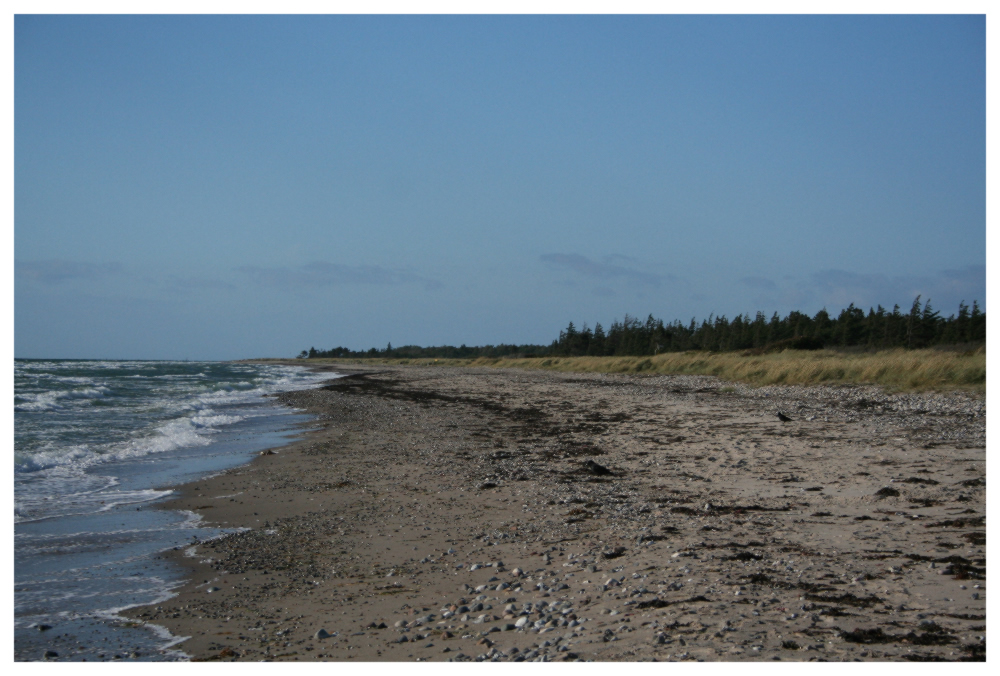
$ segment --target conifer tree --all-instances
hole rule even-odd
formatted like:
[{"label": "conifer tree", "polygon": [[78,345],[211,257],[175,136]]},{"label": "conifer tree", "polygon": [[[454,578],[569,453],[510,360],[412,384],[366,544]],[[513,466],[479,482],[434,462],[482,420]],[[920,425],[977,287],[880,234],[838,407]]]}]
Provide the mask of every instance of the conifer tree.
[{"label": "conifer tree", "polygon": [[977,301],[974,299],[972,310],[970,317],[970,339],[973,341],[986,341],[986,315],[980,311]]},{"label": "conifer tree", "polygon": [[906,323],[906,347],[911,348],[918,347],[919,339],[919,331],[921,315],[920,301],[921,295],[918,295],[912,304],[910,312],[907,316]]}]

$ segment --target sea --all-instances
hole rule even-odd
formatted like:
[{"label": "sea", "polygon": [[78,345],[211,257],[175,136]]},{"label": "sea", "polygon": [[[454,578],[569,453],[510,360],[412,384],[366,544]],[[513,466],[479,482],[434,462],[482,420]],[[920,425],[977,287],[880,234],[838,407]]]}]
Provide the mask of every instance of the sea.
[{"label": "sea", "polygon": [[229,362],[37,360],[14,360],[14,653],[17,661],[175,661],[188,659],[181,636],[173,636],[162,627],[134,624],[118,614],[126,608],[164,601],[183,582],[180,569],[161,558],[164,552],[223,535],[226,531],[206,526],[195,513],[150,508],[172,494],[169,487],[204,478],[249,461],[263,449],[284,446],[307,430],[314,419],[267,396],[278,392],[313,388],[337,375],[294,366]]}]

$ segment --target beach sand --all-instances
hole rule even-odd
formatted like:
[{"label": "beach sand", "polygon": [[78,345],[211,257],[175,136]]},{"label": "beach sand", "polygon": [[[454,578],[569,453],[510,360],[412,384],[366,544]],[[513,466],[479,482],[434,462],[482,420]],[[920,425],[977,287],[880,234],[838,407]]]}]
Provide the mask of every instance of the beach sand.
[{"label": "beach sand", "polygon": [[170,554],[191,570],[190,582],[169,602],[133,609],[126,614],[190,638],[179,646],[198,660],[364,661],[463,660],[964,660],[985,658],[985,399],[964,393],[887,395],[870,387],[747,387],[700,376],[631,376],[488,369],[351,366],[348,376],[317,390],[280,394],[279,400],[318,415],[317,429],[298,441],[213,478],[181,487],[165,508],[192,510],[213,524],[250,529]]}]

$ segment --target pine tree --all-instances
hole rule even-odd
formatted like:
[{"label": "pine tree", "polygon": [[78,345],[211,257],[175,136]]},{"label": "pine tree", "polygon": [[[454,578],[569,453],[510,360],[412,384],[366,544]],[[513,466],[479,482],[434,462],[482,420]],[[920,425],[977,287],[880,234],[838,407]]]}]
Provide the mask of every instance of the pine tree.
[{"label": "pine tree", "polygon": [[606,338],[604,330],[601,324],[598,322],[595,326],[592,339],[588,350],[588,354],[594,356],[601,356],[605,354],[605,344]]},{"label": "pine tree", "polygon": [[817,313],[813,319],[814,328],[812,337],[818,340],[825,345],[832,343],[832,332],[833,326],[829,314],[824,307]]},{"label": "pine tree", "polygon": [[977,301],[974,300],[972,310],[970,317],[970,341],[986,341],[986,315],[980,311]]},{"label": "pine tree", "polygon": [[931,306],[931,299],[928,299],[924,306],[921,316],[921,322],[920,326],[921,334],[921,346],[927,346],[937,342],[941,319],[940,318],[940,312],[934,311]]},{"label": "pine tree", "polygon": [[906,326],[906,346],[911,349],[919,346],[919,331],[921,315],[920,301],[921,295],[918,295],[914,301],[909,314],[907,315]]},{"label": "pine tree", "polygon": [[964,299],[960,302],[958,315],[955,321],[955,342],[969,342],[970,338],[969,328],[970,326],[969,308],[964,303]]}]

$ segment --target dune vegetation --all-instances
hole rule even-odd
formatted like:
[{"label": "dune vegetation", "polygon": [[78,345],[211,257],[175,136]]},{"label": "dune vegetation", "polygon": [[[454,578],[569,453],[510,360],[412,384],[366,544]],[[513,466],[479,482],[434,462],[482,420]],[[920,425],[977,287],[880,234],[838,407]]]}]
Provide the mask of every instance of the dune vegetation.
[{"label": "dune vegetation", "polygon": [[909,350],[895,349],[882,351],[788,350],[763,354],[748,352],[714,352],[694,351],[665,353],[651,356],[508,358],[428,359],[310,359],[307,363],[368,364],[406,364],[428,366],[467,366],[497,368],[543,369],[568,372],[713,375],[725,380],[758,386],[776,384],[801,385],[832,384],[869,384],[881,386],[891,391],[951,390],[958,389],[985,392],[986,374],[986,354],[984,345],[969,351],[934,349]]},{"label": "dune vegetation", "polygon": [[579,330],[572,321],[550,345],[417,346],[413,345],[356,351],[341,346],[330,350],[303,349],[298,358],[311,363],[319,362],[544,369],[569,372],[713,375],[725,380],[755,385],[872,384],[894,391],[959,389],[986,392],[986,315],[974,300],[971,308],[961,302],[957,313],[944,318],[918,295],[907,314],[899,306],[870,308],[867,314],[852,304],[835,316],[822,309],[813,317],[794,311],[782,318],[776,313],[769,319],[761,312],[732,319],[711,315],[699,324],[693,319],[686,325],[677,320],[668,323],[650,316],[643,322],[626,314],[623,322],[615,321],[607,332],[598,322],[592,330],[585,323]]}]

